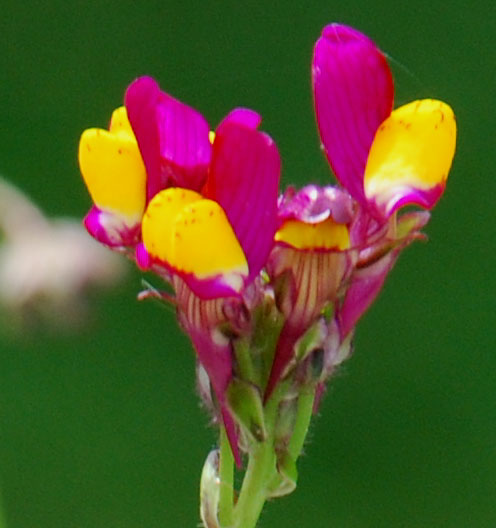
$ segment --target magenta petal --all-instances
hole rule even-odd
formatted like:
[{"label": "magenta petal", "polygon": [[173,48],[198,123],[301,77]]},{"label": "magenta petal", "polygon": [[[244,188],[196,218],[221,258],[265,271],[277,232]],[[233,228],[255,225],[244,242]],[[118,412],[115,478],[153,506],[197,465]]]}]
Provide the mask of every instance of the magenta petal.
[{"label": "magenta petal", "polygon": [[289,324],[285,324],[279,336],[273,362],[264,394],[264,400],[267,401],[273,393],[274,389],[284,373],[284,371],[294,355],[294,347],[297,341],[305,331],[300,328],[296,329]]},{"label": "magenta petal", "polygon": [[338,316],[341,334],[343,338],[352,330],[357,322],[370,306],[376,298],[380,291],[389,272],[393,266],[400,251],[392,251],[374,264],[362,269],[357,270],[352,279],[350,287],[348,289]]},{"label": "magenta petal", "polygon": [[89,234],[99,242],[112,248],[117,248],[136,245],[139,241],[140,235],[140,224],[130,227],[123,224],[118,217],[106,212],[102,211],[97,207],[93,206],[84,219],[83,223]]},{"label": "magenta petal", "polygon": [[208,123],[200,113],[170,96],[162,92],[157,110],[160,138],[160,151],[162,166],[162,172],[170,176],[176,186],[188,188],[199,192],[206,180],[208,167],[211,160],[212,148],[209,138],[210,129]]},{"label": "magenta petal", "polygon": [[[233,454],[239,467],[240,457],[237,442],[237,437],[234,422],[227,408],[225,400],[225,393],[228,384],[231,378],[231,344],[219,345],[215,343],[207,330],[201,330],[195,327],[190,323],[186,328],[190,336],[199,359],[208,374],[217,398],[221,407],[221,412],[228,436]],[[199,309],[199,313],[203,310]]]},{"label": "magenta petal", "polygon": [[318,223],[323,221],[330,217],[334,219],[337,223],[349,224],[353,218],[353,200],[347,192],[337,187],[330,186],[322,187],[314,185],[309,185],[296,192],[290,188],[282,197],[279,204],[279,218],[283,221],[291,219],[295,219],[307,223]]},{"label": "magenta petal", "polygon": [[205,301],[196,296],[181,279],[175,278],[175,285],[179,319],[184,330],[189,334],[200,362],[208,375],[213,389],[220,405],[221,415],[236,462],[240,466],[241,461],[235,424],[226,404],[225,392],[232,377],[232,349],[229,340],[221,334],[218,328],[225,320],[223,309],[223,299]]},{"label": "magenta petal", "polygon": [[135,247],[135,259],[136,263],[140,270],[145,271],[151,270],[152,262],[152,258],[145,248],[144,244],[141,242]]},{"label": "magenta petal", "polygon": [[256,129],[260,124],[262,120],[261,116],[256,112],[250,109],[244,108],[237,108],[233,110],[223,119],[218,128],[220,128],[227,123],[237,123],[245,126],[248,128]]},{"label": "magenta petal", "polygon": [[166,186],[166,182],[162,181],[161,172],[160,149],[160,141],[156,110],[160,97],[160,89],[158,84],[154,79],[145,76],[137,79],[128,87],[125,96],[125,104],[129,120],[135,135],[147,173],[147,203],[158,192]]},{"label": "magenta petal", "polygon": [[125,101],[130,122],[137,139],[149,178],[147,196],[149,200],[160,190],[171,185],[188,188],[199,191],[205,182],[207,171],[211,158],[212,148],[209,138],[209,125],[200,113],[160,90],[159,85],[151,77],[141,77],[131,84],[126,93]]},{"label": "magenta petal", "polygon": [[234,122],[229,122],[219,127],[216,134],[211,168],[204,192],[205,196],[218,202],[222,207],[243,249],[249,266],[250,278],[255,277],[264,265],[272,246],[277,226],[277,205],[280,170],[280,158],[276,145],[268,135]]},{"label": "magenta petal", "polygon": [[382,208],[385,216],[389,217],[397,210],[407,205],[416,205],[428,209],[432,209],[440,198],[445,190],[445,182],[428,189],[408,188],[402,187],[396,190],[396,192],[391,192],[391,196],[387,202]]},{"label": "magenta petal", "polygon": [[222,274],[204,279],[199,279],[192,274],[188,274],[179,271],[175,271],[176,274],[182,278],[195,295],[204,300],[209,300],[230,297],[238,297],[239,293],[230,284],[225,281],[225,278]]},{"label": "magenta petal", "polygon": [[356,30],[343,25],[331,24],[325,28],[315,46],[312,69],[314,100],[318,127],[328,160],[337,178],[353,197],[365,205],[366,201],[363,188],[363,177],[367,158],[375,133],[382,122],[388,117],[392,110],[394,90],[392,76],[384,56],[370,39]]},{"label": "magenta petal", "polygon": [[238,445],[238,434],[236,429],[236,425],[232,415],[228,408],[225,402],[222,405],[221,412],[222,418],[226,432],[227,437],[230,445],[237,468],[241,470],[242,464],[241,454]]}]

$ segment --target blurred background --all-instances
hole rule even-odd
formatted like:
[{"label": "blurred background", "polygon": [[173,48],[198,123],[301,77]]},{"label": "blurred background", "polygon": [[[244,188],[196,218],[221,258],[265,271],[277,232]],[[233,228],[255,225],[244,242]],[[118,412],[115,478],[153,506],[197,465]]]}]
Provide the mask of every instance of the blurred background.
[{"label": "blurred background", "polygon": [[[77,146],[81,132],[87,127],[107,125],[112,110],[121,103],[126,86],[141,73],[155,76],[166,91],[200,110],[214,127],[231,108],[240,105],[257,109],[264,117],[263,127],[277,140],[283,161],[283,183],[329,182],[329,169],[319,149],[310,88],[310,63],[313,45],[325,23],[336,21],[350,24],[371,36],[391,59],[396,85],[396,105],[421,97],[441,98],[454,106],[459,127],[458,150],[446,192],[427,228],[429,244],[416,243],[402,255],[378,301],[357,329],[355,354],[332,382],[299,465],[299,486],[294,494],[269,504],[259,525],[323,528],[442,527],[496,527],[496,360],[494,318],[494,111],[495,17],[493,1],[451,2],[415,1],[212,2],[187,0],[25,1],[3,0],[0,18],[0,173],[20,188],[49,216],[83,217],[91,205],[77,168]],[[49,321],[15,321],[5,312],[0,319],[0,486],[5,519],[9,528],[122,528],[195,527],[198,522],[198,483],[203,461],[217,439],[198,403],[194,387],[194,356],[171,311],[154,302],[138,302],[135,295],[142,287],[140,274],[130,266],[127,274],[113,289],[97,287],[86,298],[84,320],[76,325],[65,311]],[[25,257],[35,264],[43,257],[35,252]]]}]

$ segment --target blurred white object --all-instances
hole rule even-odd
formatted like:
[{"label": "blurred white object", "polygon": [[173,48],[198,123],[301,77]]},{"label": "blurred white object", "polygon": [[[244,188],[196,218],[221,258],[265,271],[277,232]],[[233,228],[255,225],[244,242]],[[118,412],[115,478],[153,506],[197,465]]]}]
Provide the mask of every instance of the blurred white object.
[{"label": "blurred white object", "polygon": [[0,178],[0,232],[2,236],[0,246],[0,309],[23,325],[30,324],[30,318],[47,320],[60,326],[75,326],[85,314],[85,295],[91,286],[112,285],[122,279],[125,269],[125,260],[100,245],[87,234],[80,221],[69,219],[50,220],[20,191],[11,184]]}]

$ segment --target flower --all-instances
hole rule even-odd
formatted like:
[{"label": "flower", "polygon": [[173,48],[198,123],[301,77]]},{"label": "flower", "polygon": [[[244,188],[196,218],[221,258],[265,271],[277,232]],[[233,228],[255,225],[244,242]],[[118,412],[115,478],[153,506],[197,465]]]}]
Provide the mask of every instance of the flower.
[{"label": "flower", "polygon": [[162,91],[155,80],[142,76],[127,88],[124,106],[114,112],[109,130],[89,129],[81,137],[79,158],[82,174],[95,204],[85,223],[91,235],[110,247],[132,247],[137,264],[143,269],[151,269],[173,285],[180,323],[191,338],[201,364],[207,373],[220,405],[220,410],[235,454],[239,461],[233,421],[225,404],[224,394],[232,375],[232,343],[219,329],[231,323],[227,307],[239,311],[246,290],[259,275],[272,248],[277,227],[277,203],[280,172],[280,159],[276,145],[268,135],[257,130],[261,120],[257,112],[239,107],[229,113],[213,133],[201,114]]},{"label": "flower", "polygon": [[[355,260],[355,254],[350,245],[350,227],[355,215],[353,199],[343,190],[330,186],[322,188],[310,185],[297,192],[290,188],[280,200],[279,213],[281,225],[275,237],[276,244],[268,260],[267,270],[275,286],[279,308],[286,318],[279,338],[270,376],[266,390],[266,397],[270,395],[279,380],[295,356],[295,349],[298,341],[312,326],[327,306],[333,311],[344,282],[349,275]],[[326,337],[323,333],[318,346],[322,345]],[[317,343],[312,343],[313,348],[317,347]]]},{"label": "flower", "polygon": [[212,146],[209,140],[209,127],[203,116],[193,109],[161,91],[156,81],[147,76],[136,79],[128,88],[125,95],[125,104],[114,111],[108,131],[94,128],[83,131],[79,146],[79,164],[85,182],[95,205],[85,219],[85,224],[92,237],[113,248],[134,247],[141,241],[141,223],[146,208],[151,199],[161,190],[171,186],[175,186],[198,191],[204,183],[211,157]]},{"label": "flower", "polygon": [[378,293],[401,248],[419,235],[419,231],[428,221],[428,214],[420,212],[407,214],[397,220],[395,212],[407,205],[416,205],[426,209],[432,209],[444,191],[456,144],[456,124],[453,110],[444,102],[430,99],[418,100],[392,110],[394,93],[392,76],[385,57],[370,39],[353,28],[337,24],[326,26],[315,46],[312,68],[315,107],[319,131],[327,158],[337,178],[359,204],[359,211],[352,235],[352,244],[361,249],[356,269],[341,309],[341,332],[347,334]]},{"label": "flower", "polygon": [[270,273],[276,279],[286,277],[282,308],[287,314],[267,390],[269,394],[290,363],[298,340],[328,306],[337,322],[342,341],[350,334],[359,318],[375,299],[402,248],[420,235],[420,229],[428,222],[429,214],[420,210],[397,217],[397,210],[409,204],[431,209],[443,193],[455,150],[456,126],[453,111],[447,104],[433,99],[418,100],[393,110],[393,79],[384,55],[370,39],[353,28],[333,23],[324,29],[314,48],[312,76],[316,117],[323,148],[332,169],[344,190],[334,187],[319,188],[312,186],[285,196],[280,207],[281,228],[276,235],[276,245],[269,260]]},{"label": "flower", "polygon": [[[208,130],[196,116],[189,123],[184,115],[173,129],[172,119],[163,124],[177,148],[161,148],[159,157],[145,126],[137,125],[136,133],[147,167],[165,167],[160,172],[164,186],[170,182],[194,184],[195,191],[190,187],[170,187],[155,194],[147,207],[142,224],[143,243],[137,247],[137,262],[143,268],[153,268],[174,284],[179,320],[192,341],[200,361],[207,373],[220,405],[220,410],[236,459],[240,461],[234,424],[225,401],[225,392],[232,376],[232,343],[219,329],[230,322],[226,310],[226,299],[233,298],[241,305],[244,291],[258,276],[272,247],[277,224],[277,201],[280,170],[280,160],[277,148],[269,136],[257,130],[261,118],[254,111],[237,108],[225,118],[215,132],[210,150],[202,147],[210,143]],[[159,104],[154,110],[148,99],[144,106],[152,120],[164,117]],[[194,155],[208,150],[209,155]]]},{"label": "flower", "polygon": [[[166,120],[163,133],[176,147],[153,149],[147,127],[136,125],[137,136],[147,168],[161,165],[162,186],[175,185],[155,194],[148,207],[142,223],[143,243],[138,250],[138,261],[144,268],[156,265],[183,279],[196,294],[205,299],[239,294],[260,272],[272,247],[277,224],[277,201],[280,167],[280,160],[277,148],[269,136],[257,130],[261,117],[249,109],[235,109],[221,123],[215,133],[210,134],[206,125],[196,117],[188,122],[187,116],[183,116],[173,131],[172,119]],[[159,103],[153,111],[148,104],[149,120],[165,115]]]},{"label": "flower", "polygon": [[228,114],[215,133],[211,132],[207,122],[197,111],[161,91],[156,81],[149,77],[140,77],[127,88],[124,105],[114,111],[108,131],[92,128],[82,133],[79,148],[79,161],[82,175],[95,204],[84,221],[89,233],[102,243],[114,248],[131,247],[135,249],[138,263],[143,268],[155,267],[169,280],[173,274],[180,275],[197,294],[204,298],[213,298],[239,293],[260,271],[272,246],[277,220],[276,216],[280,161],[276,146],[268,135],[256,130],[262,118],[250,109],[237,108]]},{"label": "flower", "polygon": [[312,75],[317,122],[325,153],[338,180],[369,214],[382,220],[388,218],[400,207],[413,204],[429,209],[433,207],[443,192],[455,150],[456,128],[453,111],[448,105],[440,101],[429,99],[415,101],[392,111],[394,93],[392,76],[384,56],[370,39],[356,30],[338,23],[326,26],[315,46],[312,68]]}]

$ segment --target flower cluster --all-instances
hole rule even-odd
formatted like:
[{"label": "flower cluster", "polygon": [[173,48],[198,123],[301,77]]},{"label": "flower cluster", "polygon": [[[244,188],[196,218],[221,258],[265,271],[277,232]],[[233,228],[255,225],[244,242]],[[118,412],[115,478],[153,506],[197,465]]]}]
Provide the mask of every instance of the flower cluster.
[{"label": "flower cluster", "polygon": [[[208,457],[202,485],[202,519],[206,526],[254,526],[264,499],[290,492],[296,484],[296,467],[310,419],[329,376],[350,353],[353,330],[358,320],[375,299],[401,250],[419,236],[432,208],[443,192],[455,149],[456,127],[452,109],[440,100],[418,100],[393,110],[393,79],[384,56],[370,39],[348,26],[335,24],[325,27],[313,50],[312,76],[317,123],[325,154],[341,186],[308,186],[298,190],[290,188],[279,196],[280,158],[275,142],[258,128],[262,119],[254,110],[234,108],[213,132],[200,113],[163,92],[152,78],[141,77],[128,87],[124,105],[113,112],[109,130],[89,129],[82,134],[79,150],[80,168],[94,205],[84,221],[89,233],[100,242],[135,259],[140,268],[152,270],[173,286],[174,296],[163,296],[176,305],[179,322],[192,340],[198,359],[198,385],[200,394],[224,433],[239,467],[244,453],[249,459],[243,484],[235,508],[231,497],[226,498],[225,449],[224,462]],[[425,210],[398,213],[406,205],[418,206]],[[225,485],[218,488],[219,477]]]}]

